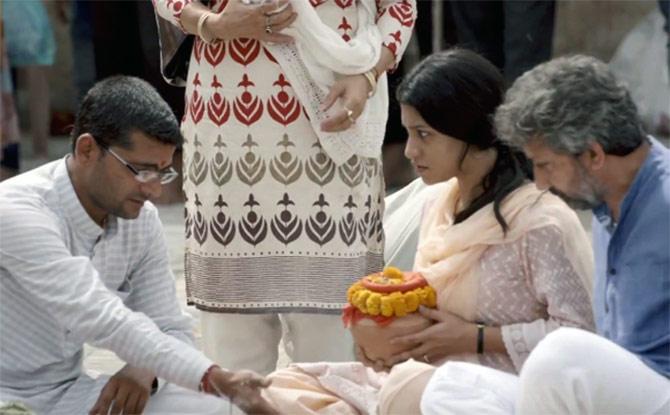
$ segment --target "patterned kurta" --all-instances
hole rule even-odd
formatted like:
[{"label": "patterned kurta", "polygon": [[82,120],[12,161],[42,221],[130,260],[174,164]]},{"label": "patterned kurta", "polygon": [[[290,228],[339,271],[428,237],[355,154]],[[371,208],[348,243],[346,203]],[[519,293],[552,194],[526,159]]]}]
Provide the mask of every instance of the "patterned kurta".
[{"label": "patterned kurta", "polygon": [[[381,269],[383,262],[383,233],[382,224],[384,188],[380,158],[354,157],[337,166],[323,150],[302,106],[277,62],[259,40],[240,38],[208,45],[196,38],[192,54],[186,91],[186,111],[182,126],[184,137],[184,188],[186,195],[186,276],[188,302],[204,310],[226,312],[273,312],[296,311],[338,313],[345,302],[347,286],[362,276]],[[377,0],[378,24],[384,38],[384,45],[399,59],[410,36],[415,17],[414,0]],[[353,37],[357,28],[357,3],[353,0],[310,0],[323,22],[347,40]],[[180,14],[188,0],[155,0],[156,8],[163,17],[179,25]],[[214,0],[209,7],[216,12],[223,10],[227,0]]]}]

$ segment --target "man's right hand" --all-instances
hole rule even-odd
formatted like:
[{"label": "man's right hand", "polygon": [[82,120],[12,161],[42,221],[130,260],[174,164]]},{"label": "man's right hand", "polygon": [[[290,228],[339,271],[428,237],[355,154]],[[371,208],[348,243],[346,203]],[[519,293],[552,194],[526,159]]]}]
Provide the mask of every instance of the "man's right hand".
[{"label": "man's right hand", "polygon": [[93,408],[89,411],[89,415],[110,414],[138,414],[142,413],[150,395],[152,386],[155,377],[151,371],[126,365],[114,375],[109,380],[102,390]]},{"label": "man's right hand", "polygon": [[261,393],[261,389],[270,386],[270,380],[250,370],[243,370],[232,372],[216,367],[210,373],[208,379],[211,387],[220,394],[225,396],[246,413],[251,414],[259,414],[278,415],[279,413],[269,402],[262,397]]}]

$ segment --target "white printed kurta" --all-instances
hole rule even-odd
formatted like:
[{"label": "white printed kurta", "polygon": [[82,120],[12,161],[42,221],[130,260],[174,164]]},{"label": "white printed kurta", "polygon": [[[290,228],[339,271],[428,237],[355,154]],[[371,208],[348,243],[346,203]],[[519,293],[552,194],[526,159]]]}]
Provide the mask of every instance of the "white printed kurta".
[{"label": "white printed kurta", "polygon": [[82,372],[83,343],[114,351],[121,359],[135,366],[151,369],[160,377],[195,391],[203,375],[212,362],[194,347],[190,317],[183,313],[177,302],[174,279],[170,270],[165,240],[156,208],[147,202],[137,219],[127,220],[110,217],[104,229],[97,225],[82,207],[71,183],[64,160],[59,160],[0,183],[0,401],[17,400],[26,403],[36,414],[53,413],[64,414],[87,413],[92,407],[104,382],[94,381]]},{"label": "white printed kurta", "polygon": [[[380,158],[353,157],[344,164],[336,165],[322,149],[305,113],[280,67],[260,41],[240,38],[208,45],[196,38],[190,63],[186,94],[186,110],[182,125],[184,137],[184,188],[186,196],[186,243],[185,264],[188,302],[204,310],[227,312],[272,312],[301,311],[338,313],[344,304],[348,286],[362,276],[380,270],[383,264],[383,234],[382,225],[384,185]],[[378,0],[378,25],[384,37],[384,43],[399,59],[410,36],[415,17],[414,0]],[[323,22],[347,40],[354,36],[357,26],[357,3],[353,0],[310,0]],[[190,0],[155,0],[157,11],[178,26],[181,10]],[[223,10],[227,0],[214,0],[209,7],[216,12]]]}]

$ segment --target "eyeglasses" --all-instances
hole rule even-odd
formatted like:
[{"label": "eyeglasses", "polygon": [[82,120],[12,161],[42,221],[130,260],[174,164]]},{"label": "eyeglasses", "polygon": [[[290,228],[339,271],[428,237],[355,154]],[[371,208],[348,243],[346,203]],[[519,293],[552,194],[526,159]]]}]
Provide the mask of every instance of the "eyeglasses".
[{"label": "eyeglasses", "polygon": [[139,170],[134,167],[109,148],[101,147],[101,148],[109,153],[132,172],[136,180],[141,183],[148,183],[159,182],[162,184],[166,184],[172,182],[178,175],[177,171],[173,167],[169,167],[162,171],[152,170]]}]

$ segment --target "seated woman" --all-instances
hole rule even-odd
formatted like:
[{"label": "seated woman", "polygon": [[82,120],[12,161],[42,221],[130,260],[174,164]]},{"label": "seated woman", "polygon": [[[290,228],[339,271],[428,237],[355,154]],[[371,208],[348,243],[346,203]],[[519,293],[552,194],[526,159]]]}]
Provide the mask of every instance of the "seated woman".
[{"label": "seated woman", "polygon": [[[475,362],[514,373],[518,372],[532,348],[549,332],[561,326],[569,326],[592,330],[594,325],[590,302],[592,259],[588,239],[575,213],[554,194],[539,191],[529,179],[531,173],[528,162],[522,153],[508,147],[497,139],[492,127],[492,114],[503,98],[505,82],[497,69],[485,59],[467,50],[453,49],[429,56],[404,79],[397,91],[402,113],[402,123],[410,135],[405,152],[425,184],[436,184],[424,207],[414,270],[421,272],[437,293],[437,309],[419,309],[433,324],[425,330],[394,339],[394,343],[405,345],[404,351],[382,363],[391,364],[414,359],[394,367],[390,374],[365,368],[362,363],[336,364],[299,364],[271,375],[274,380],[266,395],[283,413],[417,413],[420,396],[434,365],[451,360]],[[403,229],[388,239],[408,237],[412,230]],[[358,355],[368,367],[375,364]]]}]

